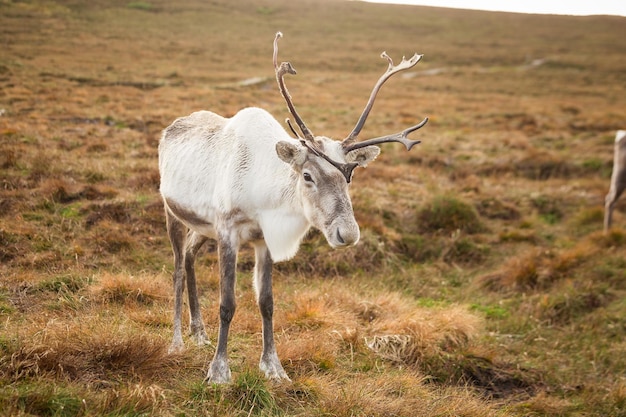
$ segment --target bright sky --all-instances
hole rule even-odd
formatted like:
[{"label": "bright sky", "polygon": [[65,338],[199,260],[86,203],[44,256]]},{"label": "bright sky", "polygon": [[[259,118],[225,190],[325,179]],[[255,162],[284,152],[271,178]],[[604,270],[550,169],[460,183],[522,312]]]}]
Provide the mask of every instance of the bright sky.
[{"label": "bright sky", "polygon": [[382,3],[411,4],[429,6],[498,11],[529,13],[575,15],[615,15],[626,16],[626,0],[525,0],[506,1],[504,0],[497,1],[491,0],[364,0],[373,2]]}]

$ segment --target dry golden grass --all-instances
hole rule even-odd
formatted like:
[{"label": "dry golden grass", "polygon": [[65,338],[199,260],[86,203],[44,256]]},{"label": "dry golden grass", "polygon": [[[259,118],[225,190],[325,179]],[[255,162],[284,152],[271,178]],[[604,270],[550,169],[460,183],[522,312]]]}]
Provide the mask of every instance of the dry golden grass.
[{"label": "dry golden grass", "polygon": [[[0,1],[0,323],[0,415],[89,415],[506,416],[625,416],[626,219],[623,201],[617,205],[612,232],[602,234],[602,207],[610,176],[614,131],[625,127],[626,75],[622,18],[517,15],[329,0],[214,1],[82,2],[37,0],[29,2]],[[299,73],[287,81],[299,111],[314,133],[342,139],[352,128],[372,86],[387,64],[377,56],[385,49],[394,59],[417,52],[426,54],[417,67],[385,84],[363,132],[364,138],[399,131],[429,115],[430,123],[415,136],[424,142],[410,152],[387,144],[377,162],[355,173],[351,194],[363,237],[354,249],[331,251],[320,234],[312,231],[295,259],[275,267],[277,349],[293,383],[276,385],[265,380],[256,369],[261,348],[261,323],[250,280],[253,255],[248,247],[239,256],[238,306],[229,343],[234,382],[223,388],[202,383],[214,347],[188,345],[184,354],[167,355],[172,327],[171,257],[158,190],[157,147],[160,131],[177,117],[205,108],[229,117],[244,106],[262,106],[281,120],[288,114],[272,79],[271,42],[277,29],[285,33],[280,58],[291,61]],[[218,327],[218,271],[214,246],[207,245],[196,264],[206,330],[213,341]],[[241,83],[259,76],[259,83]]]}]

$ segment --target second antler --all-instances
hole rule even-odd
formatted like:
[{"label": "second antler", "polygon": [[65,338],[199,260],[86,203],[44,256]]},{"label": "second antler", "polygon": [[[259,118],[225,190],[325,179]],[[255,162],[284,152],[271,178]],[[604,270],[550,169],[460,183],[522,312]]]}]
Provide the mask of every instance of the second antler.
[{"label": "second antler", "polygon": [[408,140],[407,135],[412,132],[422,127],[428,122],[428,117],[418,124],[406,129],[402,132],[371,139],[361,142],[356,142],[356,139],[363,127],[372,107],[378,93],[383,84],[393,75],[401,71],[409,69],[416,65],[420,61],[423,56],[416,53],[408,61],[404,56],[401,63],[397,65],[393,65],[393,60],[388,56],[386,52],[382,52],[381,57],[387,59],[389,65],[387,70],[379,79],[375,85],[371,93],[368,101],[356,125],[350,134],[343,140],[342,145],[345,153],[361,148],[382,143],[393,142],[398,142],[404,144],[408,151],[421,141]]},{"label": "second antler", "polygon": [[[378,92],[387,79],[399,72],[413,67],[421,59],[423,55],[416,54],[408,60],[403,57],[402,62],[395,66],[392,60],[384,51],[380,56],[388,60],[389,65],[387,71],[379,78],[372,91],[368,101],[356,125],[352,131],[341,143],[344,154],[362,148],[383,143],[394,142],[402,143],[408,151],[421,141],[407,139],[409,134],[422,127],[428,122],[428,117],[418,124],[408,128],[401,132],[359,142],[355,141],[361,131],[370,112]],[[289,110],[304,137],[300,137],[287,118],[287,123],[292,132],[298,137],[303,145],[316,155],[322,157],[342,172],[347,182],[351,182],[352,173],[358,163],[343,163],[335,161],[329,157],[316,145],[314,136],[297,112],[291,98],[284,81],[284,75],[288,73],[295,75],[296,71],[289,62],[283,62],[278,66],[278,41],[282,36],[282,32],[277,32],[274,41],[273,63],[280,92],[285,100]]]}]

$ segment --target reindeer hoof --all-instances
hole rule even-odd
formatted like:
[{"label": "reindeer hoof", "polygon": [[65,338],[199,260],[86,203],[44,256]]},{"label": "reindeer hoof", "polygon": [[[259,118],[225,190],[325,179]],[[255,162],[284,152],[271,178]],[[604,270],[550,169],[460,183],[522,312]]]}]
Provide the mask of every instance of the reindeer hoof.
[{"label": "reindeer hoof", "polygon": [[267,379],[275,381],[282,381],[289,382],[291,381],[287,374],[284,370],[277,357],[270,357],[272,358],[261,359],[259,366],[259,368],[264,374]]},{"label": "reindeer hoof", "polygon": [[168,349],[168,354],[182,353],[181,352],[185,350],[184,342],[181,340],[173,340]]},{"label": "reindeer hoof", "polygon": [[209,339],[204,330],[201,330],[191,335],[192,340],[199,346],[201,346],[212,345],[212,344]]},{"label": "reindeer hoof", "polygon": [[231,372],[228,365],[226,361],[217,360],[213,360],[209,368],[207,376],[205,381],[210,384],[225,384],[231,382]]}]

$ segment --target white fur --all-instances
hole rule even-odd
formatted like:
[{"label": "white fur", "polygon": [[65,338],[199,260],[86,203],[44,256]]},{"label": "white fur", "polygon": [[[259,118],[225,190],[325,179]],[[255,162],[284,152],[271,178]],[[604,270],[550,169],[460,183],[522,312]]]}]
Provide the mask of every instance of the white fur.
[{"label": "white fur", "polygon": [[[309,164],[328,180],[329,184],[317,184],[315,189],[305,186],[300,171],[303,167],[299,165],[304,156],[290,164],[277,156],[276,143],[283,141],[304,152],[305,148],[288,134],[270,114],[260,108],[247,108],[228,119],[207,111],[200,111],[176,120],[164,133],[159,146],[160,190],[165,201],[173,202],[212,226],[194,224],[184,218],[180,218],[189,228],[205,236],[214,237],[222,230],[228,234],[236,230],[240,241],[249,240],[259,228],[274,261],[286,260],[294,256],[304,235],[312,225],[323,231],[331,246],[342,246],[343,242],[337,239],[337,234],[350,237],[349,243],[357,243],[358,231],[345,182],[339,171],[327,162],[315,157]],[[340,161],[345,161],[339,142],[324,138],[319,138],[324,143],[325,151]],[[335,212],[337,205],[346,208],[340,213]]]},{"label": "white fur", "polygon": [[626,130],[618,130],[616,134],[614,150],[614,157],[613,168],[609,191],[605,198],[605,205],[604,228],[606,233],[612,225],[612,216],[614,207],[617,201],[626,189]]}]

